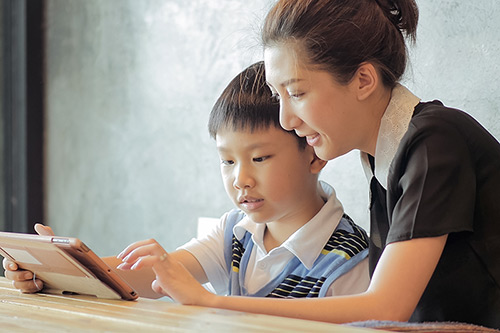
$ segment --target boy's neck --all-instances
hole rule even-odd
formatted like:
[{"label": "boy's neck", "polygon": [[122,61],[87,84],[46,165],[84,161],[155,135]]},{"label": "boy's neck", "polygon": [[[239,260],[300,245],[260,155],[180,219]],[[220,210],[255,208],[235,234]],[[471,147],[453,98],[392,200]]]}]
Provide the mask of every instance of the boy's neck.
[{"label": "boy's neck", "polygon": [[303,210],[298,212],[297,216],[284,221],[270,222],[266,223],[266,229],[264,233],[264,245],[267,252],[283,244],[289,237],[312,219],[321,209],[325,203],[319,192],[316,191],[315,195],[311,196],[307,203],[302,206]]}]

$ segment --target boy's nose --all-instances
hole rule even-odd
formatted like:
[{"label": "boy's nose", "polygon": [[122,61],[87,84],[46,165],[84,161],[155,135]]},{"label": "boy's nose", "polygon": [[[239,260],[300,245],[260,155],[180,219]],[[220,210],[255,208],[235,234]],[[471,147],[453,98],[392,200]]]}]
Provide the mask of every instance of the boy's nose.
[{"label": "boy's nose", "polygon": [[235,175],[233,184],[234,188],[238,189],[249,188],[255,186],[255,181],[253,177],[251,175],[249,171],[242,167],[240,167],[235,170]]}]

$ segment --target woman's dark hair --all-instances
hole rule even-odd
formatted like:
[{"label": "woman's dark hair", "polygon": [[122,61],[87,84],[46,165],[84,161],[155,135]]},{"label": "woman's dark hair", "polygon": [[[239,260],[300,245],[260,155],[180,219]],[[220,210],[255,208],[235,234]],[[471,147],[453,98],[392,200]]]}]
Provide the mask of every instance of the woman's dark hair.
[{"label": "woman's dark hair", "polygon": [[348,83],[362,63],[371,62],[378,70],[385,86],[392,88],[405,72],[407,60],[407,52],[405,36],[415,42],[418,17],[418,8],[414,0],[280,0],[275,4],[266,17],[262,32],[262,40],[264,48],[270,47],[290,42],[298,45],[296,51],[306,56],[306,64],[314,66],[331,73],[340,84]]},{"label": "woman's dark hair", "polygon": [[[233,79],[224,90],[213,107],[209,117],[208,127],[211,137],[215,139],[218,132],[221,128],[229,128],[236,131],[247,130],[254,131],[262,129],[267,129],[272,125],[285,131],[281,126],[279,119],[279,102],[274,99],[269,88],[266,83],[265,76],[264,63],[261,61],[250,66],[244,70]],[[298,137],[293,131],[286,131],[295,136],[299,143],[299,147],[304,148],[307,144],[305,138]]]}]

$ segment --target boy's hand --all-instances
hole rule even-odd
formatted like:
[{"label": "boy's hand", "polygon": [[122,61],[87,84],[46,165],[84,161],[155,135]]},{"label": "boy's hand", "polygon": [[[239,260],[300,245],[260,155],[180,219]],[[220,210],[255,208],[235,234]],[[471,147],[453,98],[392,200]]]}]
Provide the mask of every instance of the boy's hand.
[{"label": "boy's hand", "polygon": [[[43,282],[38,279],[33,280],[33,273],[30,271],[19,269],[18,265],[12,261],[4,257],[3,262],[3,266],[5,270],[5,277],[12,281],[14,287],[25,293],[33,293],[39,291],[43,288]],[[54,235],[53,231],[49,226],[45,226],[41,224],[35,224],[35,231],[40,235]]]},{"label": "boy's hand", "polygon": [[152,287],[155,292],[167,295],[180,303],[186,305],[210,306],[213,300],[216,296],[205,289],[190,273],[183,264],[176,260],[170,255],[166,253],[159,258],[159,262],[152,267],[156,275],[156,280],[153,282]]},{"label": "boy's hand", "polygon": [[46,226],[42,224],[38,223],[34,226],[35,231],[40,235],[53,236],[55,235],[53,231],[50,226]]},{"label": "boy's hand", "polygon": [[215,295],[207,291],[193,276],[185,267],[182,263],[175,259],[170,255],[153,239],[141,241],[132,244],[119,254],[117,257],[123,261],[117,268],[125,270],[136,270],[145,267],[151,267],[156,275],[156,280],[153,281],[152,288],[155,292],[172,298],[181,304],[190,305],[209,305],[212,297],[216,297]]}]

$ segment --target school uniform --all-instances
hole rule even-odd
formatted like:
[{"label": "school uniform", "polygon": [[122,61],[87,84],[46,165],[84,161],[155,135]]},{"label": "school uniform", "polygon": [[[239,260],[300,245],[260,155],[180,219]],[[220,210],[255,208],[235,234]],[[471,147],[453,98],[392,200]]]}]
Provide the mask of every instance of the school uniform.
[{"label": "school uniform", "polygon": [[364,230],[352,222],[344,212],[341,204],[336,197],[334,190],[324,182],[320,182],[322,196],[326,202],[319,212],[308,222],[293,234],[280,246],[267,252],[263,243],[265,224],[254,223],[240,210],[236,209],[224,214],[219,223],[206,237],[193,240],[181,247],[193,254],[200,263],[217,294],[267,297],[316,297],[352,294],[365,291],[369,284],[368,261],[368,238]]},{"label": "school uniform", "polygon": [[399,84],[393,91],[390,103],[382,119],[374,158],[364,153],[360,154],[370,185],[370,212],[371,216],[370,235],[370,271],[373,271],[385,246],[390,243],[424,237],[434,237],[448,234],[447,242],[437,267],[412,316],[410,321],[459,321],[491,327],[500,328],[500,143],[469,115],[461,111],[445,107],[438,101],[424,103]]}]

